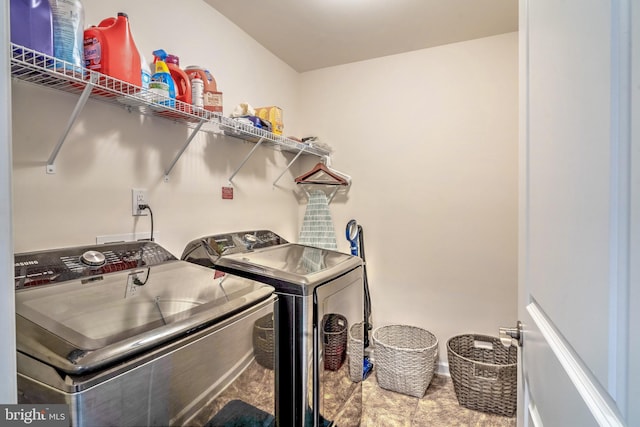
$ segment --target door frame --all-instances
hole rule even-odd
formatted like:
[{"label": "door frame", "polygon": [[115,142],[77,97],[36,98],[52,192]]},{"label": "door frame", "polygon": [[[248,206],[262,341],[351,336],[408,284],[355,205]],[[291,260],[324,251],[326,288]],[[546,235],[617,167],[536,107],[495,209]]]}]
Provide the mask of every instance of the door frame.
[{"label": "door frame", "polygon": [[12,216],[12,176],[11,131],[12,127],[11,110],[11,92],[9,14],[9,0],[0,0],[0,71],[0,127],[0,279],[2,284],[0,294],[0,376],[3,380],[0,389],[0,403],[12,404],[17,402],[17,381],[15,327],[14,274]]}]

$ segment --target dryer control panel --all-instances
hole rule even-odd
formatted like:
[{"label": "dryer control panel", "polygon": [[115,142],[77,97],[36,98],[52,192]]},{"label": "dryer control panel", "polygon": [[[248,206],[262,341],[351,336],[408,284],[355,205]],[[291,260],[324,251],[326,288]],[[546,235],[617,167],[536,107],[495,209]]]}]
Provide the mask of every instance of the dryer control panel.
[{"label": "dryer control panel", "polygon": [[208,236],[194,240],[188,244],[183,252],[181,259],[208,267],[212,267],[216,260],[222,256],[237,253],[246,253],[254,250],[272,246],[287,244],[289,242],[272,231],[268,230],[254,230],[250,231],[234,232]]},{"label": "dryer control panel", "polygon": [[267,230],[260,230],[256,231],[236,232],[212,236],[208,239],[215,243],[216,252],[220,255],[226,255],[232,253],[245,252],[249,252],[256,249],[284,244],[288,242],[274,232]]},{"label": "dryer control panel", "polygon": [[172,254],[154,242],[144,241],[114,243],[98,245],[65,248],[35,252],[16,254],[14,260],[15,288],[20,289],[57,283],[120,271],[156,265],[171,261],[177,260]]}]

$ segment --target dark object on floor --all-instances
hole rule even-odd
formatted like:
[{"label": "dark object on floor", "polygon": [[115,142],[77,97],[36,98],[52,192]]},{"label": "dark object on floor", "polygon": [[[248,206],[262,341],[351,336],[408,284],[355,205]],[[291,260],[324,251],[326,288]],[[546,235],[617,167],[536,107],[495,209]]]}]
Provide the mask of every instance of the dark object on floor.
[{"label": "dark object on floor", "polygon": [[[312,409],[309,407],[307,407],[305,421],[305,426],[310,426],[314,425],[313,420],[314,415]],[[328,427],[332,425],[332,423],[330,420],[326,420],[322,415],[319,415],[319,426],[322,427]]]},{"label": "dark object on floor", "polygon": [[204,427],[271,427],[275,426],[275,420],[274,416],[255,407],[241,400],[232,400],[223,407],[221,411],[216,414]]}]

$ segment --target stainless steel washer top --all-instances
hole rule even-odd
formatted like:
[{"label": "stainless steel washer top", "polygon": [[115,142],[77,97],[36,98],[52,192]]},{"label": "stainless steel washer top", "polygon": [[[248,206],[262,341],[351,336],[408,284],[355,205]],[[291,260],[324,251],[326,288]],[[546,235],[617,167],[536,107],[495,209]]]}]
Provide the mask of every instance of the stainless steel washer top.
[{"label": "stainless steel washer top", "polygon": [[273,285],[278,293],[287,293],[304,296],[312,294],[314,288],[354,269],[362,265],[361,259],[344,253],[298,244],[290,243],[271,231],[260,230],[213,235],[194,240],[187,245],[181,259],[197,264],[216,268],[216,269]]},{"label": "stainless steel washer top", "polygon": [[95,370],[194,332],[227,318],[271,296],[274,288],[251,280],[228,275],[220,279],[209,269],[179,260],[157,244],[150,242],[130,242],[15,254],[15,267],[17,346],[19,351],[67,373],[79,374]]}]

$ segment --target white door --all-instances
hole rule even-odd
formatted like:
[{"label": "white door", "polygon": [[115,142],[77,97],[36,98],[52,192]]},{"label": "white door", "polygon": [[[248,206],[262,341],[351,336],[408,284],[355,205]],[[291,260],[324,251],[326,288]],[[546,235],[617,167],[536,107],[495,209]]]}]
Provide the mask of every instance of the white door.
[{"label": "white door", "polygon": [[640,112],[640,0],[520,0],[520,212],[519,315],[523,324],[522,371],[519,416],[519,426],[582,427],[602,425],[640,426],[639,362],[640,290],[638,285],[640,229]]}]

